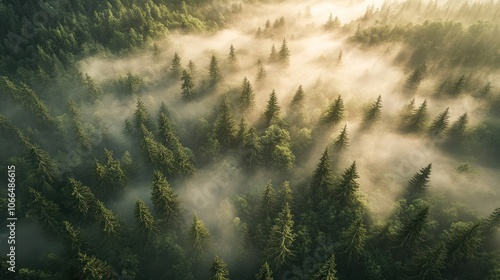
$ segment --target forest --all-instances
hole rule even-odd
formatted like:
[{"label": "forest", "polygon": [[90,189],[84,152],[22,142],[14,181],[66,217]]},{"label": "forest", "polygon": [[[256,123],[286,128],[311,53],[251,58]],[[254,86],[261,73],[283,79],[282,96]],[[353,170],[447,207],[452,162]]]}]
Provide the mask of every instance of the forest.
[{"label": "forest", "polygon": [[345,280],[350,279],[500,279],[500,1],[376,0],[108,0],[0,1],[0,179],[0,218],[6,224],[0,230],[0,279],[26,280],[161,279]]}]

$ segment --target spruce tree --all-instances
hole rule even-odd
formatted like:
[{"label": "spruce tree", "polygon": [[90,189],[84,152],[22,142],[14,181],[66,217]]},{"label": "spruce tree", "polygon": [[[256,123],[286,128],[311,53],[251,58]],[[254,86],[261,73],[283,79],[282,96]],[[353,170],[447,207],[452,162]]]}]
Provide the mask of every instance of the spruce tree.
[{"label": "spruce tree", "polygon": [[181,84],[182,91],[182,95],[185,100],[189,100],[193,99],[194,95],[194,91],[193,90],[194,88],[194,84],[192,80],[191,74],[185,70],[183,70],[182,73],[181,77],[182,85]]},{"label": "spruce tree", "polygon": [[43,228],[51,233],[57,233],[61,229],[62,223],[61,216],[61,211],[58,205],[51,201],[46,199],[39,191],[29,188],[28,190],[30,195],[31,201],[29,205],[27,213],[27,217],[31,218],[37,221],[41,226]]},{"label": "spruce tree", "polygon": [[96,172],[98,180],[102,188],[108,191],[115,192],[123,193],[125,189],[126,183],[126,177],[124,172],[122,169],[121,164],[119,160],[113,158],[113,153],[105,148],[104,153],[104,161],[102,164],[96,161]]},{"label": "spruce tree", "polygon": [[105,236],[105,240],[110,244],[115,245],[118,241],[120,237],[120,224],[117,218],[111,210],[105,207],[104,203],[98,200],[96,203],[95,219],[100,227],[102,232]]},{"label": "spruce tree", "polygon": [[425,63],[416,68],[411,74],[408,78],[406,82],[406,88],[410,90],[415,90],[419,86],[421,82],[425,77],[427,71],[427,67]]},{"label": "spruce tree", "polygon": [[269,58],[269,62],[273,63],[278,61],[279,60],[279,56],[277,52],[274,43],[271,48],[271,50]]},{"label": "spruce tree", "polygon": [[171,74],[175,79],[178,79],[180,76],[182,72],[181,59],[177,52],[175,52],[174,56],[171,62],[171,68],[170,66]]},{"label": "spruce tree", "polygon": [[238,129],[235,138],[236,142],[239,146],[242,145],[243,145],[245,139],[246,133],[246,123],[244,117],[242,117],[238,126]]},{"label": "spruce tree", "polygon": [[272,183],[270,179],[267,183],[266,187],[262,196],[260,211],[263,218],[263,220],[268,220],[273,218],[274,207],[275,199],[275,191],[272,185]]},{"label": "spruce tree", "polygon": [[337,99],[330,105],[327,111],[323,117],[323,122],[335,125],[339,123],[344,117],[344,103],[342,98],[340,94]]},{"label": "spruce tree", "polygon": [[224,261],[217,256],[216,255],[210,269],[210,280],[229,280],[229,274],[227,266]]},{"label": "spruce tree", "polygon": [[152,130],[153,127],[151,119],[149,112],[147,108],[140,98],[138,98],[137,101],[136,106],[136,110],[134,114],[135,124],[137,129],[140,131],[140,129],[141,125],[145,125],[148,130]]},{"label": "spruce tree", "polygon": [[331,164],[331,160],[328,154],[328,149],[325,149],[315,170],[313,174],[312,180],[310,188],[312,192],[311,196],[312,196],[314,208],[318,205],[320,201],[332,191],[334,184],[334,177],[332,168]]},{"label": "spruce tree", "polygon": [[342,177],[339,182],[334,189],[334,197],[344,205],[353,205],[356,198],[355,194],[359,188],[359,184],[356,180],[360,177],[357,172],[356,162],[354,161],[349,168],[346,169],[342,175]]},{"label": "spruce tree", "polygon": [[369,126],[375,122],[380,119],[382,106],[382,99],[380,94],[375,102],[374,102],[369,106],[365,112],[363,121],[365,126]]},{"label": "spruce tree", "polygon": [[348,137],[347,134],[347,125],[345,125],[341,132],[335,141],[333,146],[337,152],[341,152],[339,151],[343,150],[348,147],[349,143]]},{"label": "spruce tree", "polygon": [[210,233],[202,221],[198,219],[196,215],[193,215],[193,221],[190,228],[188,235],[189,243],[191,244],[191,248],[196,258],[200,258],[206,253],[211,242],[211,238]]},{"label": "spruce tree", "polygon": [[336,273],[337,273],[336,268],[335,256],[332,253],[331,257],[326,260],[320,268],[314,275],[311,280],[338,280]]},{"label": "spruce tree", "polygon": [[445,246],[441,244],[437,244],[432,248],[417,251],[415,255],[409,262],[407,269],[409,272],[408,279],[436,279],[434,280],[442,279],[441,271],[445,266],[445,262],[447,254]]},{"label": "spruce tree", "polygon": [[107,264],[106,262],[89,255],[80,253],[78,256],[78,262],[79,262],[77,275],[76,278],[79,279],[91,280],[108,279],[112,279],[113,271],[112,267]]},{"label": "spruce tree", "polygon": [[287,204],[291,206],[293,206],[293,192],[288,181],[284,181],[284,182],[281,189],[278,194],[277,201],[277,209],[283,209],[286,203]]},{"label": "spruce tree", "polygon": [[240,106],[243,111],[246,111],[250,109],[254,106],[255,106],[255,96],[253,92],[252,87],[248,79],[245,77],[243,81],[242,88],[240,96]]},{"label": "spruce tree", "polygon": [[273,261],[277,269],[280,269],[282,267],[295,255],[293,251],[293,244],[297,235],[293,231],[293,217],[290,211],[290,207],[286,203],[282,210],[278,215],[278,216],[275,220],[270,233],[267,244],[266,253],[268,259]]},{"label": "spruce tree", "polygon": [[229,65],[232,69],[237,69],[238,67],[238,60],[235,53],[235,49],[233,45],[231,43],[230,50],[228,57]]},{"label": "spruce tree", "polygon": [[72,224],[67,221],[63,221],[63,239],[64,245],[66,249],[71,255],[76,256],[81,253],[85,253],[88,249],[89,246],[85,239],[85,238],[81,230],[74,228]]},{"label": "spruce tree", "polygon": [[257,62],[257,66],[258,70],[257,72],[256,81],[260,83],[260,82],[264,81],[267,76],[267,73],[261,60],[260,58]]},{"label": "spruce tree", "polygon": [[134,213],[134,217],[136,222],[136,228],[138,233],[140,234],[141,238],[144,237],[148,240],[152,240],[155,236],[157,234],[157,230],[153,216],[149,209],[143,201],[138,198],[137,197],[136,201]]},{"label": "spruce tree", "polygon": [[215,55],[212,55],[211,58],[209,66],[209,82],[211,86],[215,86],[216,85],[222,80],[222,76],[219,68],[218,61],[218,60]]},{"label": "spruce tree", "polygon": [[261,147],[260,143],[259,138],[254,128],[255,127],[251,127],[246,134],[243,144],[243,157],[246,164],[253,171],[258,165],[261,159]]},{"label": "spruce tree", "polygon": [[231,147],[234,141],[235,131],[235,122],[232,115],[231,110],[228,103],[226,98],[223,98],[219,107],[217,118],[215,122],[214,129],[214,133],[218,141],[223,147],[227,149],[227,148]]},{"label": "spruce tree", "polygon": [[277,97],[275,91],[273,90],[271,94],[264,113],[264,122],[267,128],[269,126],[274,122],[277,122],[280,118],[280,107],[278,104]]},{"label": "spruce tree", "polygon": [[290,60],[290,51],[289,51],[286,39],[283,39],[282,45],[280,49],[278,58],[279,58],[280,63],[287,65],[289,64]]},{"label": "spruce tree", "polygon": [[329,17],[327,21],[324,26],[325,29],[329,30],[339,28],[341,25],[341,23],[337,15],[334,19],[333,17],[334,16],[330,13]]},{"label": "spruce tree", "polygon": [[191,60],[189,60],[188,65],[188,73],[189,73],[191,77],[195,77],[196,71],[197,73],[196,69],[197,71],[196,64]]},{"label": "spruce tree", "polygon": [[452,264],[469,260],[473,258],[477,254],[480,247],[482,243],[482,238],[481,223],[470,224],[472,223],[455,222],[452,226],[450,230],[445,232],[445,244],[447,251],[449,257]]},{"label": "spruce tree", "polygon": [[419,172],[415,173],[413,177],[410,179],[408,183],[406,193],[407,191],[407,197],[411,199],[421,196],[425,191],[427,189],[432,167],[432,164],[429,164],[427,167],[421,168]]},{"label": "spruce tree", "polygon": [[433,121],[429,129],[429,134],[433,137],[437,137],[441,135],[445,132],[448,127],[449,119],[449,108],[447,108],[447,109],[438,115]]},{"label": "spruce tree", "polygon": [[358,259],[362,256],[364,252],[364,248],[366,240],[366,234],[367,232],[363,222],[362,217],[356,221],[352,223],[345,234],[343,242],[343,248],[342,252],[345,256],[346,261],[348,265],[354,260]]},{"label": "spruce tree", "polygon": [[405,130],[410,131],[420,131],[424,128],[426,123],[428,119],[427,102],[427,100],[423,100],[425,101],[413,112],[409,116],[404,127]]},{"label": "spruce tree", "polygon": [[72,100],[68,100],[68,107],[72,115],[73,121],[73,123],[78,142],[81,148],[85,151],[90,151],[92,148],[92,144],[90,140],[86,134],[84,130],[83,124],[82,122],[80,113],[76,103]]},{"label": "spruce tree", "polygon": [[423,241],[423,234],[424,230],[428,227],[429,217],[429,207],[425,207],[414,215],[403,220],[401,225],[397,231],[396,235],[396,239],[399,246],[406,247],[410,247],[414,245],[419,241]]},{"label": "spruce tree", "polygon": [[83,215],[84,217],[91,213],[95,210],[96,204],[96,199],[90,188],[84,185],[79,181],[73,178],[69,178],[69,182],[66,186],[62,188],[62,191],[65,203],[68,207],[74,211]]},{"label": "spruce tree", "polygon": [[176,221],[180,216],[180,204],[178,196],[170,186],[163,174],[159,171],[155,171],[153,175],[151,195],[153,204],[153,208],[155,212],[158,216],[160,220],[166,224],[167,223],[172,221]]},{"label": "spruce tree", "polygon": [[272,271],[271,271],[269,266],[267,262],[265,262],[263,266],[260,268],[259,272],[256,276],[256,279],[259,280],[274,280]]},{"label": "spruce tree", "polygon": [[451,144],[458,144],[462,142],[464,140],[466,132],[466,128],[468,123],[468,117],[467,113],[464,113],[464,114],[460,116],[456,122],[454,122],[450,128],[447,133],[448,141]]},{"label": "spruce tree", "polygon": [[50,183],[54,182],[59,172],[55,163],[48,153],[41,148],[36,144],[31,144],[25,136],[21,136],[22,140],[21,140],[24,144],[27,154],[26,158],[34,170],[34,175],[38,178],[39,182]]},{"label": "spruce tree", "polygon": [[305,97],[302,85],[300,85],[295,93],[295,94],[292,100],[291,105],[293,108],[298,109],[303,108],[304,98]]}]

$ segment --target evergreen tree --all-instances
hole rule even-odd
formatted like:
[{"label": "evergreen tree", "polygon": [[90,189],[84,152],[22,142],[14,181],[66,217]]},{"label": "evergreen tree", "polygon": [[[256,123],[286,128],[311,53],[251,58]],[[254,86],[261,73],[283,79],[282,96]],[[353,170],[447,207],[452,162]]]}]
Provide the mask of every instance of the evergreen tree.
[{"label": "evergreen tree", "polygon": [[238,130],[235,137],[236,142],[238,145],[242,145],[244,142],[246,134],[246,126],[245,119],[242,117],[238,126]]},{"label": "evergreen tree", "polygon": [[361,218],[351,224],[346,233],[344,238],[343,247],[342,253],[345,255],[348,266],[353,260],[357,260],[363,255],[365,242],[366,242],[366,230],[362,219]]},{"label": "evergreen tree", "polygon": [[104,153],[104,161],[102,164],[96,161],[96,172],[98,180],[102,188],[110,191],[115,192],[123,193],[126,185],[126,177],[124,172],[122,169],[121,164],[119,160],[113,158],[113,153],[105,148]]},{"label": "evergreen tree", "polygon": [[142,77],[137,75],[133,75],[132,73],[128,72],[126,77],[124,81],[124,86],[127,93],[131,96],[137,95],[141,93],[141,88],[143,85],[143,79]]},{"label": "evergreen tree", "polygon": [[77,279],[92,280],[109,279],[113,279],[112,274],[113,270],[106,262],[96,258],[95,257],[80,253],[78,256],[79,265]]},{"label": "evergreen tree", "polygon": [[192,78],[193,77],[194,77],[196,73],[197,68],[196,67],[195,63],[191,60],[189,60],[188,65],[188,72]]},{"label": "evergreen tree", "polygon": [[69,184],[62,188],[63,195],[66,205],[74,211],[83,215],[84,217],[91,213],[95,210],[96,203],[96,199],[90,188],[84,185],[79,181],[73,178],[69,178]]},{"label": "evergreen tree", "polygon": [[153,216],[148,208],[143,201],[137,198],[135,206],[134,215],[136,221],[136,225],[137,231],[141,237],[145,237],[148,240],[152,240],[155,236],[157,234],[157,230]]},{"label": "evergreen tree", "polygon": [[449,108],[447,108],[447,109],[438,115],[433,121],[429,129],[429,132],[432,137],[436,137],[441,135],[447,129],[449,121]]},{"label": "evergreen tree", "polygon": [[267,73],[261,60],[260,58],[257,62],[257,67],[258,69],[256,79],[257,82],[261,82],[267,77]]},{"label": "evergreen tree", "polygon": [[269,58],[269,62],[273,63],[278,61],[279,59],[279,57],[274,44],[273,43],[271,50]]},{"label": "evergreen tree", "polygon": [[293,206],[293,192],[288,181],[284,181],[282,188],[279,192],[277,202],[278,209],[283,209],[286,203],[287,204],[291,206]]},{"label": "evergreen tree", "polygon": [[321,267],[312,278],[312,280],[339,280],[336,276],[336,266],[335,257],[332,253],[331,257],[326,260]]},{"label": "evergreen tree", "polygon": [[415,98],[414,98],[408,102],[400,113],[403,125],[406,125],[411,117],[415,110]]},{"label": "evergreen tree", "polygon": [[290,61],[290,52],[288,48],[286,39],[283,39],[282,45],[279,52],[279,61],[283,64],[288,65]]},{"label": "evergreen tree", "polygon": [[427,100],[423,100],[425,101],[409,116],[406,122],[404,129],[410,131],[419,131],[423,129],[428,119],[427,104]]},{"label": "evergreen tree", "polygon": [[222,76],[218,65],[218,60],[215,55],[212,55],[211,60],[209,66],[209,82],[211,86],[215,86],[216,85],[222,80]]},{"label": "evergreen tree", "polygon": [[400,246],[405,247],[409,247],[413,246],[417,242],[423,240],[422,236],[425,229],[427,228],[429,219],[429,207],[425,207],[414,215],[402,221],[402,223],[396,234],[396,239]]},{"label": "evergreen tree", "polygon": [[297,235],[293,231],[293,217],[290,211],[290,207],[286,203],[282,210],[278,215],[271,230],[268,241],[268,245],[266,249],[266,254],[270,260],[274,262],[276,268],[279,269],[285,265],[295,254],[293,252],[293,244]]},{"label": "evergreen tree", "polygon": [[267,262],[265,262],[263,266],[260,268],[259,272],[256,276],[256,279],[259,280],[274,280],[272,271],[271,271],[269,266]]},{"label": "evergreen tree", "polygon": [[314,207],[316,207],[323,198],[332,191],[334,184],[334,177],[330,158],[328,154],[328,149],[325,149],[315,170],[313,175],[310,189],[311,189]]},{"label": "evergreen tree", "polygon": [[261,154],[261,147],[260,143],[259,138],[254,128],[255,127],[251,127],[246,134],[243,144],[243,157],[245,162],[250,169],[255,169],[258,165],[261,159],[260,152]]},{"label": "evergreen tree", "polygon": [[135,124],[137,129],[140,131],[141,124],[142,125],[144,125],[148,130],[152,130],[153,127],[151,119],[149,112],[147,108],[140,98],[138,98],[137,101],[136,110],[134,114]]},{"label": "evergreen tree", "polygon": [[444,267],[446,256],[446,248],[441,244],[437,244],[434,248],[430,248],[426,250],[417,251],[416,255],[411,259],[408,266],[409,274],[409,279],[436,279],[434,280],[442,279],[441,275],[441,271]]},{"label": "evergreen tree", "polygon": [[151,193],[154,211],[159,216],[161,221],[166,223],[168,222],[177,220],[180,216],[180,204],[178,196],[170,186],[163,174],[159,171],[155,171],[153,176],[152,185],[152,189]]},{"label": "evergreen tree", "polygon": [[69,251],[71,255],[77,255],[86,252],[88,249],[88,244],[85,239],[81,230],[75,229],[71,223],[67,221],[63,221],[63,235],[64,245],[67,251]]},{"label": "evergreen tree", "polygon": [[92,149],[92,144],[90,140],[86,134],[85,133],[82,122],[81,118],[80,113],[75,102],[73,100],[69,100],[68,102],[68,106],[73,118],[73,123],[75,130],[78,142],[79,142],[80,146],[84,151],[88,151]]},{"label": "evergreen tree", "polygon": [[381,95],[379,95],[376,101],[371,104],[367,109],[365,112],[363,121],[365,126],[369,126],[375,122],[376,121],[380,119],[382,106],[382,100]]},{"label": "evergreen tree", "polygon": [[36,144],[31,144],[27,138],[23,136],[19,137],[21,138],[27,152],[27,159],[33,168],[34,170],[34,176],[38,178],[39,182],[47,183],[51,183],[55,180],[59,173],[59,172],[55,163],[48,153],[42,149]]},{"label": "evergreen tree", "polygon": [[415,173],[413,177],[409,180],[407,187],[407,196],[410,198],[415,198],[422,195],[424,193],[428,186],[427,185],[429,181],[430,173],[431,175],[432,164],[430,164],[426,167],[422,168],[419,172]]},{"label": "evergreen tree", "polygon": [[61,217],[61,213],[60,209],[58,205],[51,201],[46,199],[41,193],[31,188],[28,189],[31,199],[31,200],[27,214],[27,217],[34,219],[46,230],[52,233],[57,233],[61,228],[62,224]]},{"label": "evergreen tree", "polygon": [[301,108],[303,107],[304,97],[305,97],[302,85],[300,85],[297,90],[293,98],[291,103],[292,107],[297,108]]},{"label": "evergreen tree", "polygon": [[210,280],[229,280],[229,273],[227,267],[227,266],[224,261],[217,256],[215,256],[214,260],[210,269]]},{"label": "evergreen tree", "polygon": [[466,129],[468,122],[468,117],[467,113],[462,114],[457,121],[453,123],[447,133],[448,141],[451,144],[457,144],[462,142],[463,141],[465,137]]},{"label": "evergreen tree", "polygon": [[245,77],[243,81],[241,94],[240,95],[240,106],[243,111],[244,111],[251,109],[254,105],[255,107],[255,96],[253,92],[252,87],[248,79]]},{"label": "evergreen tree", "polygon": [[196,215],[193,215],[193,221],[190,228],[188,236],[189,241],[192,245],[192,250],[197,258],[199,258],[206,253],[211,242],[211,238],[210,233],[202,221],[198,219]]},{"label": "evergreen tree", "polygon": [[229,105],[226,98],[223,98],[220,105],[216,121],[215,120],[214,131],[215,137],[222,146],[227,149],[227,148],[231,147],[234,141],[235,127],[234,129],[235,123]]},{"label": "evergreen tree", "polygon": [[98,99],[102,96],[103,96],[103,92],[102,90],[96,82],[86,73],[85,76],[84,85],[85,83],[86,91],[87,95],[93,99],[93,100]]},{"label": "evergreen tree", "polygon": [[117,243],[119,239],[120,224],[117,218],[111,210],[105,207],[104,203],[98,200],[97,200],[96,204],[95,219],[101,228],[101,230],[105,237],[105,239],[108,243],[113,245]]},{"label": "evergreen tree", "polygon": [[328,19],[324,26],[324,28],[329,30],[339,28],[341,25],[341,23],[337,15],[334,19],[331,13]]},{"label": "evergreen tree", "polygon": [[345,125],[341,132],[335,141],[333,147],[334,145],[335,150],[338,152],[348,147],[349,143],[349,142],[347,134],[347,125]]},{"label": "evergreen tree", "polygon": [[474,257],[477,253],[478,249],[481,245],[482,241],[481,235],[482,235],[480,223],[471,224],[467,224],[462,222],[457,222],[452,225],[450,231],[445,232],[445,244],[447,251],[449,257],[452,264],[464,261],[469,260]]},{"label": "evergreen tree", "polygon": [[419,86],[421,82],[425,77],[427,71],[427,67],[425,63],[416,68],[411,74],[408,78],[406,82],[406,88],[410,90],[415,90]]},{"label": "evergreen tree", "polygon": [[231,43],[230,50],[228,58],[229,64],[232,69],[237,69],[238,67],[238,60],[235,53],[235,49],[233,45]]},{"label": "evergreen tree", "polygon": [[337,185],[334,190],[334,196],[344,205],[348,204],[353,205],[356,198],[355,194],[359,188],[359,183],[355,180],[359,178],[356,166],[355,160],[350,167],[345,170],[340,181]]},{"label": "evergreen tree", "polygon": [[453,87],[450,88],[450,92],[448,92],[452,95],[457,95],[461,93],[463,91],[466,81],[465,75],[462,75],[453,86]]},{"label": "evergreen tree", "polygon": [[153,134],[143,125],[141,125],[141,131],[143,136],[142,143],[142,147],[147,159],[153,166],[153,168],[157,169],[165,173],[170,175],[174,174],[178,171],[174,157],[174,153],[163,145],[155,140]]},{"label": "evergreen tree", "polygon": [[323,117],[323,121],[326,123],[329,123],[334,125],[339,123],[344,117],[344,103],[342,98],[340,94],[337,99],[330,105],[327,111]]},{"label": "evergreen tree", "polygon": [[191,74],[185,70],[183,70],[182,73],[181,77],[182,85],[181,84],[182,91],[182,95],[185,100],[190,100],[192,99],[194,95],[194,90],[193,92],[194,86],[194,84],[192,80]]},{"label": "evergreen tree", "polygon": [[272,185],[272,184],[271,180],[269,180],[264,191],[262,198],[261,207],[260,206],[263,219],[272,219],[273,217],[275,198],[275,191]]},{"label": "evergreen tree", "polygon": [[277,97],[275,91],[273,90],[271,94],[264,113],[264,120],[266,127],[270,126],[273,122],[277,122],[280,118],[280,107],[278,104]]},{"label": "evergreen tree", "polygon": [[171,75],[176,79],[178,79],[180,76],[182,72],[181,59],[177,52],[176,51],[173,58],[171,61],[171,65],[170,69],[171,71]]}]

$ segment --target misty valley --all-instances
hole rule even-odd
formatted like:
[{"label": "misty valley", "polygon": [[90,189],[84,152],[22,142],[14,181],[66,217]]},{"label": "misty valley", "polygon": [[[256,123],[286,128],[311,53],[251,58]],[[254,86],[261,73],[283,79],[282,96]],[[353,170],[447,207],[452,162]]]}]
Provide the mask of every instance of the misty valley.
[{"label": "misty valley", "polygon": [[0,0],[0,95],[0,172],[3,184],[0,193],[0,218],[8,224],[0,230],[0,279],[255,279],[260,280],[283,279],[500,279],[500,1],[403,0],[399,1],[329,0],[294,1],[264,0],[105,0],[65,0],[30,2]]}]

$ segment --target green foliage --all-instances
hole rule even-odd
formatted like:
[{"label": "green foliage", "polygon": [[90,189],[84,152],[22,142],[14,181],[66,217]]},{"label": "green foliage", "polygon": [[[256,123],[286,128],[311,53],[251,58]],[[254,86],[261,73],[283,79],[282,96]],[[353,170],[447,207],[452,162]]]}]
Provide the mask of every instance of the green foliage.
[{"label": "green foliage", "polygon": [[243,111],[249,110],[250,109],[255,106],[255,96],[253,92],[252,87],[248,79],[245,77],[243,81],[242,88],[240,96],[240,106]]},{"label": "green foliage", "polygon": [[328,30],[336,29],[341,27],[341,23],[337,15],[334,19],[331,13],[326,23],[324,24],[324,28]]},{"label": "green foliage", "polygon": [[96,172],[98,180],[102,188],[109,192],[116,192],[120,194],[124,192],[126,184],[126,177],[124,171],[122,170],[121,163],[119,160],[113,158],[113,152],[106,149],[104,151],[104,159],[103,163],[96,162]]},{"label": "green foliage", "polygon": [[173,59],[172,57],[171,65],[170,69],[171,75],[174,79],[178,79],[185,70],[182,70],[181,61],[181,59],[177,52],[175,52]]},{"label": "green foliage", "polygon": [[381,115],[382,103],[382,99],[380,94],[375,102],[374,102],[369,106],[365,112],[363,122],[366,127],[370,126],[375,122],[380,119]]},{"label": "green foliage", "polygon": [[347,135],[347,125],[345,125],[338,137],[336,139],[333,145],[335,150],[335,151],[339,152],[347,148],[349,144],[348,136]]},{"label": "green foliage", "polygon": [[85,217],[95,211],[96,204],[97,200],[92,192],[90,188],[84,185],[79,181],[73,178],[69,178],[69,182],[66,186],[62,188],[62,192],[65,199],[65,204],[71,209],[76,212],[81,214]]},{"label": "green foliage", "polygon": [[283,39],[283,41],[279,52],[278,55],[279,62],[285,65],[288,65],[290,61],[290,53],[286,39]]},{"label": "green foliage", "polygon": [[425,63],[415,68],[415,69],[408,78],[405,85],[408,90],[416,90],[420,84],[421,82],[425,77],[427,70],[427,66]]},{"label": "green foliage", "polygon": [[441,135],[445,132],[448,127],[449,119],[449,108],[447,108],[447,109],[438,115],[433,121],[429,129],[429,134],[433,137],[437,137]]},{"label": "green foliage", "polygon": [[406,131],[419,131],[423,130],[425,126],[428,119],[427,102],[427,98],[418,108],[414,110],[408,115],[406,117],[404,120],[403,129]]},{"label": "green foliage", "polygon": [[39,191],[29,188],[29,193],[31,197],[31,201],[29,205],[27,216],[31,218],[36,220],[44,229],[52,233],[56,233],[60,230],[62,226],[62,222],[61,218],[62,216],[61,211],[58,205],[51,201],[46,199]]},{"label": "green foliage", "polygon": [[431,172],[432,166],[432,164],[429,164],[429,165],[420,169],[419,172],[415,173],[409,181],[407,185],[406,194],[407,192],[407,197],[413,199],[419,197],[420,197],[425,194],[428,184]]},{"label": "green foliage", "polygon": [[88,245],[83,234],[80,229],[75,229],[71,223],[67,221],[63,222],[64,231],[63,235],[65,248],[73,255],[77,256],[82,253],[85,253],[88,249]]},{"label": "green foliage", "polygon": [[214,127],[214,134],[219,143],[226,149],[232,146],[234,142],[235,132],[235,122],[231,112],[231,110],[227,101],[225,98],[223,98],[220,105],[216,121]]},{"label": "green foliage", "polygon": [[107,264],[106,262],[96,258],[96,257],[85,254],[80,253],[78,256],[78,262],[79,262],[77,278],[84,280],[89,280],[110,279],[112,276],[112,267]]},{"label": "green foliage", "polygon": [[181,77],[182,85],[181,84],[182,91],[182,95],[185,100],[189,100],[193,99],[194,93],[194,84],[192,80],[191,74],[185,70],[183,70],[182,73]]},{"label": "green foliage", "polygon": [[265,262],[263,266],[260,268],[259,272],[256,276],[256,279],[259,280],[273,280],[272,272],[267,262]]},{"label": "green foliage", "polygon": [[104,235],[106,242],[111,245],[115,245],[119,241],[120,235],[120,230],[121,226],[118,219],[110,209],[106,208],[103,202],[97,200],[96,204],[96,208],[94,216],[101,229],[101,231]]},{"label": "green foliage", "polygon": [[344,107],[344,103],[342,98],[340,94],[337,99],[331,104],[326,112],[323,116],[322,120],[326,123],[334,125],[339,123],[344,117],[344,112],[345,108]]},{"label": "green foliage", "polygon": [[167,224],[170,222],[176,222],[180,217],[180,204],[178,196],[170,186],[163,174],[159,171],[155,171],[153,176],[152,183],[152,189],[151,193],[154,211],[158,215],[159,219],[162,223]]},{"label": "green foliage", "polygon": [[409,272],[408,279],[424,279],[429,280],[436,279],[442,279],[441,271],[444,267],[447,252],[445,247],[441,244],[437,244],[432,248],[424,250],[419,250],[409,263],[408,268]]},{"label": "green foliage", "polygon": [[278,215],[274,222],[268,239],[266,251],[267,258],[272,261],[277,269],[281,268],[295,255],[293,251],[293,244],[295,240],[296,236],[293,230],[293,217],[290,211],[290,207],[286,203],[282,210]]},{"label": "green foliage", "polygon": [[409,247],[413,246],[417,242],[423,240],[423,232],[428,225],[429,215],[429,207],[425,207],[420,211],[413,216],[409,217],[402,221],[402,225],[397,232],[396,239],[400,246],[405,247]]},{"label": "green foliage", "polygon": [[135,209],[134,211],[134,215],[136,222],[136,228],[141,237],[145,237],[146,240],[152,240],[157,233],[157,228],[156,228],[154,219],[149,209],[142,200],[136,199]]},{"label": "green foliage", "polygon": [[209,82],[211,86],[214,86],[218,84],[222,79],[221,71],[220,71],[218,63],[218,60],[215,55],[212,55],[209,66]]},{"label": "green foliage", "polygon": [[356,199],[355,195],[359,188],[359,184],[356,180],[360,177],[357,172],[356,162],[354,161],[349,168],[345,170],[339,182],[335,187],[333,193],[335,198],[343,205],[353,205]]},{"label": "green foliage", "polygon": [[335,256],[332,254],[324,263],[321,267],[316,273],[313,277],[312,280],[338,280],[337,276],[336,275],[337,272],[335,266],[336,268]]},{"label": "green foliage", "polygon": [[243,158],[246,165],[253,171],[259,164],[261,160],[261,152],[262,148],[260,143],[259,138],[254,128],[255,127],[251,127],[246,134],[243,143]]},{"label": "green foliage", "polygon": [[270,126],[270,125],[279,121],[280,119],[280,107],[278,103],[276,94],[274,89],[270,95],[266,108],[266,109],[263,115],[264,117],[264,123],[266,127]]},{"label": "green foliage", "polygon": [[229,273],[227,267],[227,266],[224,261],[217,256],[215,256],[214,260],[211,267],[210,268],[210,280],[229,280]]},{"label": "green foliage", "polygon": [[198,219],[196,215],[193,215],[193,221],[190,227],[188,237],[188,241],[190,244],[191,250],[195,258],[201,258],[207,251],[211,243],[211,238],[210,233],[202,221]]}]

